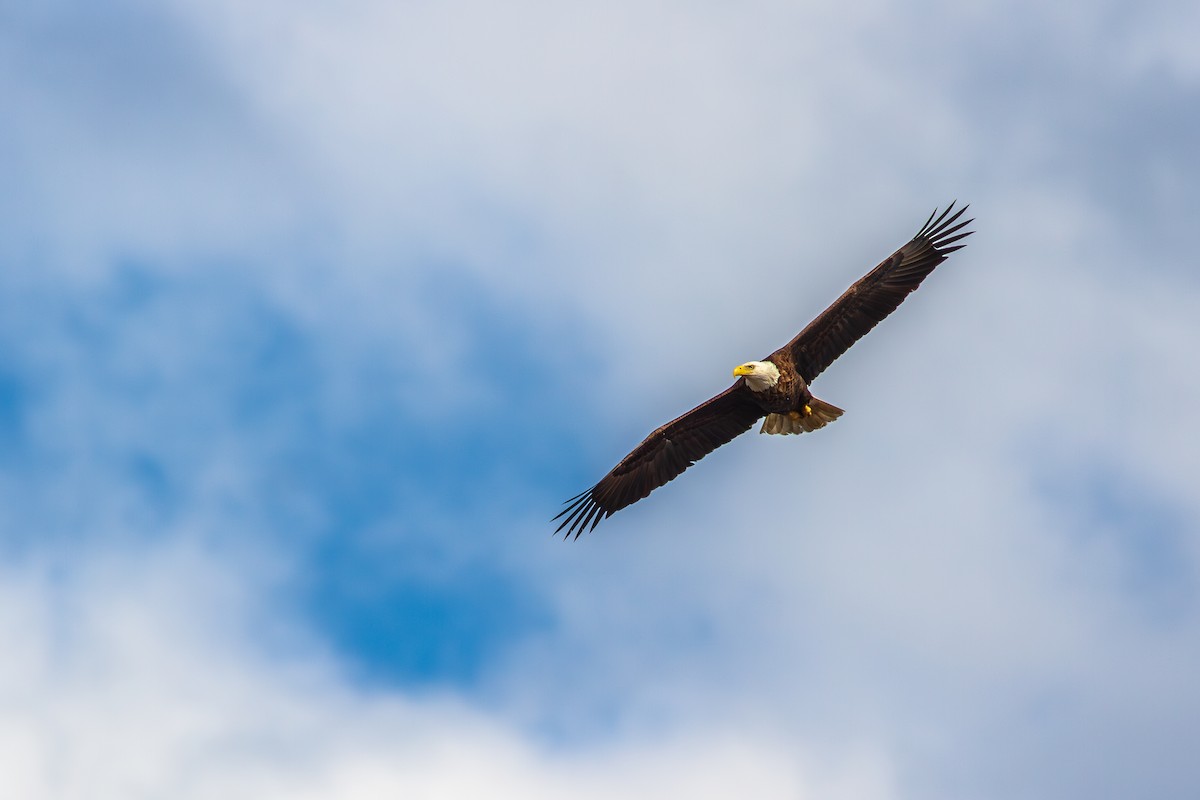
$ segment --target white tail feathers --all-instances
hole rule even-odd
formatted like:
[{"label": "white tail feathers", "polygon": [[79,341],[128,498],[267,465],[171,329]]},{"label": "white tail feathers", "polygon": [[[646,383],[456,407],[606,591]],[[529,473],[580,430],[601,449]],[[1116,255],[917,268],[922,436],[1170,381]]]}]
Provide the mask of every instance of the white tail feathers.
[{"label": "white tail feathers", "polygon": [[845,412],[839,408],[814,397],[809,401],[806,409],[786,414],[768,414],[759,433],[774,434],[797,434],[817,430],[840,417]]}]

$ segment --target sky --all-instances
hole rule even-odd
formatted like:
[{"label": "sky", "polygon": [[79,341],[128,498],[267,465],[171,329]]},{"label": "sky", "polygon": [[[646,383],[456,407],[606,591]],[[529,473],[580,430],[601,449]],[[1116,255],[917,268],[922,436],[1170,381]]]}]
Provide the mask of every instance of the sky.
[{"label": "sky", "polygon": [[[1199,276],[1192,239],[1200,206],[1200,6],[1183,0],[1073,4],[869,0],[846,7],[803,2],[513,2],[0,1],[0,741],[0,796],[35,799],[753,797],[837,800],[1194,799],[1200,792],[1200,492]],[[817,380],[816,394],[847,410],[837,424],[803,438],[745,435],[576,542],[550,536],[560,503],[596,481],[649,431],[729,385],[733,365],[766,356],[952,199],[970,203],[977,233],[896,312]]]}]

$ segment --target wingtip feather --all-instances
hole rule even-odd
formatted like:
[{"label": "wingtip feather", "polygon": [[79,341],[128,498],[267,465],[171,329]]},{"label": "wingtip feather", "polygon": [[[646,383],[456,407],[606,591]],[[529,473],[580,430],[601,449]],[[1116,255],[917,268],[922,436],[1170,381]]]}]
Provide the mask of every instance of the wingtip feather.
[{"label": "wingtip feather", "polygon": [[551,521],[562,519],[552,535],[564,534],[564,540],[578,539],[581,534],[595,529],[599,522],[611,515],[612,511],[608,509],[604,498],[598,494],[601,487],[592,487],[564,502],[565,508],[553,517]]},{"label": "wingtip feather", "polygon": [[971,204],[967,204],[955,210],[958,201],[954,200],[939,214],[936,208],[914,238],[928,240],[942,255],[950,252],[944,246],[970,235],[974,231],[966,231],[956,236],[954,234],[973,222],[974,218],[959,221],[969,208]]}]

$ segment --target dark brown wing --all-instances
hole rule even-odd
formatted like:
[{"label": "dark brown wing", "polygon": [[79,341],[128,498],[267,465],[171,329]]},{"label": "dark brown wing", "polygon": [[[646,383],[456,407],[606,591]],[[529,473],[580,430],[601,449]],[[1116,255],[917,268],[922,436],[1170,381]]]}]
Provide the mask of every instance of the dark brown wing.
[{"label": "dark brown wing", "polygon": [[797,371],[810,383],[853,344],[898,307],[908,294],[915,290],[926,276],[951,253],[966,245],[952,245],[973,232],[958,233],[971,219],[955,224],[969,206],[965,206],[951,216],[954,202],[935,221],[936,209],[915,237],[854,284],[836,301],[782,349],[790,351]]},{"label": "dark brown wing", "polygon": [[567,508],[553,518],[566,517],[554,533],[566,529],[566,537],[578,536],[586,529],[594,529],[599,522],[621,509],[648,496],[650,492],[672,480],[701,458],[749,429],[764,414],[741,379],[727,390],[653,432],[592,488],[567,501]]}]

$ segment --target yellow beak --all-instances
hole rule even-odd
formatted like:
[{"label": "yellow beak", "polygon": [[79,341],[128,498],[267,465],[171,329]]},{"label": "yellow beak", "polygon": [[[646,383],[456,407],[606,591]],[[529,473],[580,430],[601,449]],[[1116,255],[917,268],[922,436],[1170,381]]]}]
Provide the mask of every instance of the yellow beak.
[{"label": "yellow beak", "polygon": [[733,376],[738,377],[753,374],[754,368],[748,365],[740,365],[733,370]]}]

